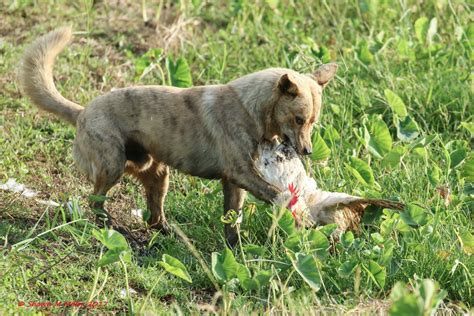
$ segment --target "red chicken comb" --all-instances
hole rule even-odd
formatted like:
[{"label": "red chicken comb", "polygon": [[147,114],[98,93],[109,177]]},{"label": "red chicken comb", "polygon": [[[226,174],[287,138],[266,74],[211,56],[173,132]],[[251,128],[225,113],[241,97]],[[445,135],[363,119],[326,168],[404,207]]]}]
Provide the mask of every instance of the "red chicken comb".
[{"label": "red chicken comb", "polygon": [[291,194],[291,199],[288,205],[289,210],[290,208],[291,213],[295,220],[297,220],[296,211],[296,209],[293,209],[294,207],[298,201],[299,195],[298,197],[299,191],[296,187],[295,187],[293,183],[288,184],[288,188]]}]

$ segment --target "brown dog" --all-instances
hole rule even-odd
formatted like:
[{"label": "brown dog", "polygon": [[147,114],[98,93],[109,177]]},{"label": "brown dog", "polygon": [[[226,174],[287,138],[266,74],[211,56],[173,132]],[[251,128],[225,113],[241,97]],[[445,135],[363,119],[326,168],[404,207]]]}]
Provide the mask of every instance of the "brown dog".
[{"label": "brown dog", "polygon": [[[311,133],[313,124],[319,117],[322,99],[322,89],[335,74],[338,65],[332,64],[323,65],[312,75],[303,75],[288,69],[276,68],[268,69],[239,78],[225,85],[202,86],[185,89],[161,86],[140,86],[116,90],[96,98],[85,108],[62,97],[56,89],[53,81],[52,70],[55,57],[71,40],[71,28],[60,28],[38,39],[26,50],[19,73],[20,82],[24,91],[38,107],[56,114],[77,127],[77,136],[74,143],[73,156],[80,169],[85,172],[94,183],[94,195],[106,195],[109,189],[118,182],[124,172],[132,174],[142,182],[146,191],[148,207],[151,213],[149,224],[164,230],[168,229],[163,206],[169,183],[169,166],[188,174],[210,179],[221,179],[224,191],[224,211],[242,209],[246,189],[263,201],[272,202],[279,193],[277,188],[263,180],[253,165],[258,146],[261,142],[278,137],[292,144],[300,154],[311,154]],[[232,246],[237,240],[237,228],[226,225],[226,239]],[[93,207],[103,209],[103,202],[94,202]]]}]

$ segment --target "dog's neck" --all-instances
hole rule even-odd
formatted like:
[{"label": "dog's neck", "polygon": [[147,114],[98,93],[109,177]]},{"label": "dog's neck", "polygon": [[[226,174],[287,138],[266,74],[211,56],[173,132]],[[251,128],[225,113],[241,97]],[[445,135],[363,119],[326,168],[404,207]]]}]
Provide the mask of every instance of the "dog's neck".
[{"label": "dog's neck", "polygon": [[274,135],[278,133],[273,123],[273,116],[274,106],[277,100],[278,96],[275,90],[278,81],[281,76],[287,70],[280,68],[272,68],[250,74],[230,82],[229,85],[237,94],[243,106],[247,111],[251,117],[255,119],[257,128],[257,132],[260,138],[266,140],[271,140]]}]

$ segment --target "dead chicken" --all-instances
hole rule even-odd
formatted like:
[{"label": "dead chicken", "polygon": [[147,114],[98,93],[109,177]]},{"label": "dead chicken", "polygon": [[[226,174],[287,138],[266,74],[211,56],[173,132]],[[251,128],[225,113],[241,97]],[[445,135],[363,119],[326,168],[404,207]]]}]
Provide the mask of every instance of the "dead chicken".
[{"label": "dead chicken", "polygon": [[371,205],[398,210],[403,210],[403,203],[382,199],[365,198],[337,192],[330,192],[319,189],[315,180],[308,175],[298,155],[292,147],[284,144],[276,144],[266,143],[259,147],[259,158],[254,162],[257,169],[266,181],[280,188],[283,192],[274,204],[288,207],[299,226],[307,226],[323,225],[335,222],[338,226],[335,234],[348,230],[357,230],[366,208]]}]

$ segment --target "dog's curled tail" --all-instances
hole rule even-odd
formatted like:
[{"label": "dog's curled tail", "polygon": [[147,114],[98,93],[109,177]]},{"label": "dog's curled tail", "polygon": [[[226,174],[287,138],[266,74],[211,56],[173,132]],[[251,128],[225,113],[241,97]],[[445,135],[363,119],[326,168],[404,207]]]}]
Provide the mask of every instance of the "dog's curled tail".
[{"label": "dog's curled tail", "polygon": [[42,109],[53,113],[64,119],[75,126],[78,115],[82,112],[83,107],[66,99],[59,93],[54,85],[52,71],[55,58],[64,48],[68,44],[72,37],[72,31],[70,27],[64,27],[53,31],[35,40],[26,50],[22,58],[18,75],[21,86],[25,94],[29,96],[34,104]]}]

